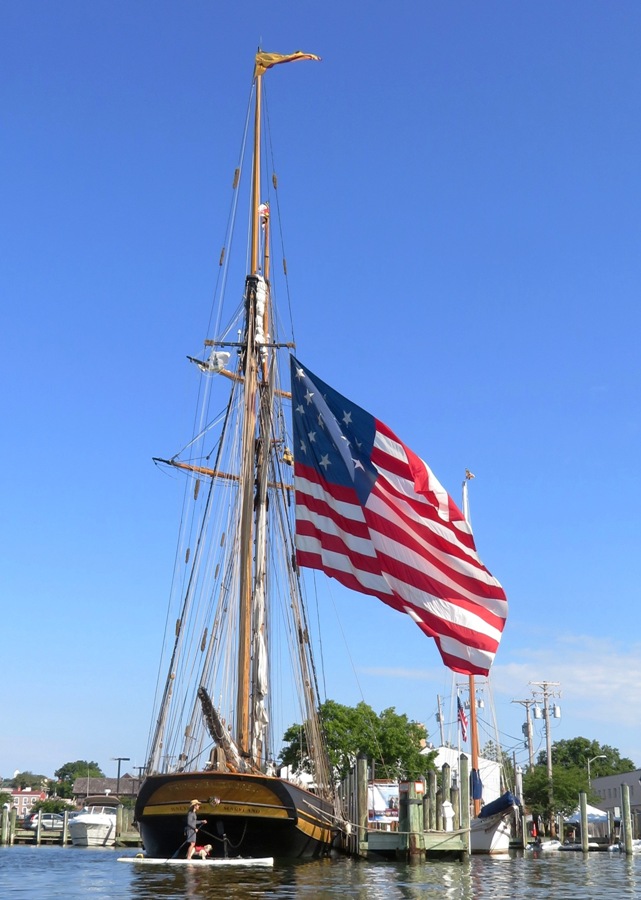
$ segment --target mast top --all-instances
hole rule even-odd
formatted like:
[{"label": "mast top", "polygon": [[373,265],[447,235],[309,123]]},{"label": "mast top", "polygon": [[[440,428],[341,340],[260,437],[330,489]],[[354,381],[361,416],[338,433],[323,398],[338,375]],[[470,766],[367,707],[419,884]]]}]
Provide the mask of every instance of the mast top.
[{"label": "mast top", "polygon": [[266,70],[278,64],[299,60],[309,60],[320,61],[320,57],[316,55],[297,51],[291,54],[281,54],[258,51],[255,58],[254,78],[258,78],[262,76]]}]

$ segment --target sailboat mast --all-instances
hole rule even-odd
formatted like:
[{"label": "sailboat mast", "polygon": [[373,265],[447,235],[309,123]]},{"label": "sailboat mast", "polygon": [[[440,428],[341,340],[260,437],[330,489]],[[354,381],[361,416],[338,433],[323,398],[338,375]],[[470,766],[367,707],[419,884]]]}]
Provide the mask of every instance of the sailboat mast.
[{"label": "sailboat mast", "polygon": [[[469,675],[470,729],[471,759],[472,772],[479,773],[479,742],[477,712],[476,702],[475,679],[475,675]],[[467,469],[462,487],[463,498],[462,511],[465,519],[471,530],[471,522],[469,509],[468,490],[468,481],[475,476]],[[481,798],[473,797],[474,816],[478,816],[481,808]]]},{"label": "sailboat mast", "polygon": [[252,596],[254,484],[256,410],[257,375],[256,332],[255,314],[256,306],[256,291],[259,262],[260,141],[262,74],[255,74],[255,100],[252,199],[252,217],[250,273],[246,281],[246,337],[244,351],[244,382],[245,396],[241,459],[241,474],[242,490],[240,544],[240,578],[238,660],[238,685],[236,719],[236,740],[242,754],[248,755],[250,743],[250,711],[249,706],[250,688],[251,644],[251,600]]},{"label": "sailboat mast", "polygon": [[[469,675],[470,720],[471,761],[472,771],[479,772],[479,743],[477,713],[476,705],[475,682],[475,675]],[[481,808],[481,798],[473,797],[474,816],[478,816]]]}]

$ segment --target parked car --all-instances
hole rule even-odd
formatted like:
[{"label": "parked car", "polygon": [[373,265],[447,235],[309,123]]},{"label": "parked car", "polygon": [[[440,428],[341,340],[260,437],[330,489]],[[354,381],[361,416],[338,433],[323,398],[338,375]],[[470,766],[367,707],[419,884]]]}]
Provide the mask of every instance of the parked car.
[{"label": "parked car", "polygon": [[41,818],[41,828],[44,829],[51,830],[56,829],[61,830],[64,825],[64,818],[62,815],[53,813],[36,813],[31,816],[25,824],[26,829],[36,829],[38,824],[38,819]]}]

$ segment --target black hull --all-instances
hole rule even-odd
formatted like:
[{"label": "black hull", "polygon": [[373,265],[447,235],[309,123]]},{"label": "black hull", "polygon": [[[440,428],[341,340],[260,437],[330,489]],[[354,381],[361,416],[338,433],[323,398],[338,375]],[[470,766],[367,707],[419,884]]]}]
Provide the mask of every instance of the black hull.
[{"label": "black hull", "polygon": [[198,818],[208,820],[199,830],[198,845],[211,844],[213,857],[269,857],[289,859],[315,858],[328,853],[335,835],[334,812],[331,804],[292,783],[270,776],[206,772],[149,776],[144,782],[137,798],[135,815],[147,856],[158,858],[184,857],[187,847],[183,831],[191,799],[201,800]]}]

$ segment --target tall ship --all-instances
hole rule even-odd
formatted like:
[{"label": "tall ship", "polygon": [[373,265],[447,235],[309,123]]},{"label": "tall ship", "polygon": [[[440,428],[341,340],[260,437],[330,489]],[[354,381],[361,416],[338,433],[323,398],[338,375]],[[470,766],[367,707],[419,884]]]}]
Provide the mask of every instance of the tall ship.
[{"label": "tall ship", "polygon": [[[319,682],[315,661],[315,617],[309,613],[302,570],[319,569],[351,590],[373,595],[414,622],[436,642],[444,664],[458,672],[487,674],[507,616],[504,591],[479,560],[468,523],[426,465],[383,424],[321,380],[297,358],[292,326],[285,325],[289,296],[277,306],[277,279],[272,265],[277,179],[267,174],[263,79],[275,65],[319,58],[303,52],[284,55],[261,52],[256,54],[246,132],[249,136],[233,181],[231,208],[211,322],[201,354],[188,357],[199,384],[199,406],[193,432],[178,454],[155,462],[186,482],[162,666],[167,680],[158,682],[144,778],[134,813],[147,856],[164,859],[186,854],[184,827],[191,802],[199,800],[200,840],[217,857],[313,858],[328,853],[346,824],[337,795],[319,714]],[[278,770],[283,730],[300,721],[301,764],[296,772]],[[231,261],[238,213],[247,180],[248,246],[242,257],[244,272]]]}]

